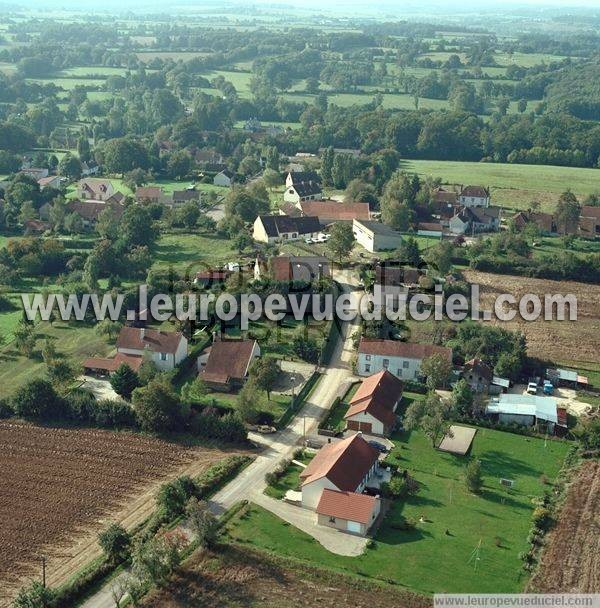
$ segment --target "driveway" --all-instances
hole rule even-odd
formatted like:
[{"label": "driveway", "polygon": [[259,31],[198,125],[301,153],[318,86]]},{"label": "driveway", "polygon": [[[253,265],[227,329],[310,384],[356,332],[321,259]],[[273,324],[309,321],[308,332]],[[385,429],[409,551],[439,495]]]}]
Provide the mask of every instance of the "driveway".
[{"label": "driveway", "polygon": [[[590,411],[591,405],[585,402],[578,400],[577,395],[577,391],[574,389],[563,387],[556,387],[551,397],[556,399],[558,407],[565,408],[569,414],[579,416]],[[509,393],[520,394],[527,394],[527,386],[518,384],[509,389]],[[540,396],[545,396],[540,388],[537,394]]]},{"label": "driveway", "polygon": [[[283,511],[279,501],[268,502],[262,493],[266,486],[265,474],[273,470],[282,459],[291,458],[305,434],[316,434],[318,425],[331,406],[340,388],[352,375],[351,362],[354,351],[352,337],[358,326],[358,318],[351,322],[340,323],[336,347],[328,367],[322,370],[323,374],[314,389],[309,399],[286,428],[270,435],[249,433],[250,440],[260,446],[262,450],[255,460],[234,479],[218,492],[208,501],[210,509],[214,514],[219,515],[243,499],[257,502],[276,514]],[[332,530],[330,534],[318,530],[320,538],[316,538],[314,530],[309,533],[327,548],[326,542],[335,548],[342,544],[354,544],[353,555],[359,555],[364,550],[364,546],[358,551],[359,546],[368,540]],[[105,586],[82,604],[82,608],[115,608],[109,591],[114,581]],[[348,271],[336,271],[334,277],[345,291],[352,291],[357,284],[356,278]],[[298,515],[298,521],[309,530],[315,528],[314,513],[307,511],[306,516]],[[121,579],[126,574],[120,574],[116,580]]]},{"label": "driveway", "polygon": [[321,544],[327,550],[338,555],[354,557],[359,556],[364,552],[369,539],[317,524],[317,516],[313,511],[275,499],[260,493],[252,497],[252,502],[262,507],[311,536]]},{"label": "driveway", "polygon": [[95,395],[98,400],[114,400],[121,401],[122,399],[113,389],[110,383],[107,379],[103,379],[85,375],[79,378],[83,383],[82,388],[90,391]]}]

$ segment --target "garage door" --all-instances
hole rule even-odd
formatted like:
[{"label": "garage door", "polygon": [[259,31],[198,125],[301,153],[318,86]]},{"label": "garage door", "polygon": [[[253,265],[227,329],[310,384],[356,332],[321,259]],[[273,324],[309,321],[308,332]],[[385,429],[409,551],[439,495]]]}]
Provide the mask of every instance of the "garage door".
[{"label": "garage door", "polygon": [[347,531],[355,533],[360,533],[361,531],[361,527],[360,523],[349,521],[347,521]]},{"label": "garage door", "polygon": [[372,430],[372,423],[361,422],[359,430],[365,433],[370,434]]}]

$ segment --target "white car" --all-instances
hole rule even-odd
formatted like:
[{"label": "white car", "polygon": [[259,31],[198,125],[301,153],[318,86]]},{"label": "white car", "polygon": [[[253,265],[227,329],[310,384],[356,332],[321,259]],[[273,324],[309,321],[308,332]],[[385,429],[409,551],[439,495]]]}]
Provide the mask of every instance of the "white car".
[{"label": "white car", "polygon": [[527,391],[525,391],[529,394],[536,395],[537,393],[538,387],[537,383],[533,382],[529,382],[527,387]]}]

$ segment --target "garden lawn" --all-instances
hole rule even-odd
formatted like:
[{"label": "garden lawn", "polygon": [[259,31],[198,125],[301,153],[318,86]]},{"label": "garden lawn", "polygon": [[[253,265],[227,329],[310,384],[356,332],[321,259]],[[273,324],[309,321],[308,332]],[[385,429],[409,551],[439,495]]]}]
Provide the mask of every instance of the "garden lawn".
[{"label": "garden lawn", "polygon": [[[299,491],[300,489],[300,474],[304,467],[291,463],[288,467],[283,475],[274,483],[269,485],[265,488],[264,493],[269,496],[278,499],[282,499],[288,490]],[[306,465],[311,461],[314,456],[315,455],[303,453],[302,455],[295,459],[296,460]]]},{"label": "garden lawn", "polygon": [[[375,538],[376,543],[357,558],[337,556],[329,552],[311,537],[255,505],[250,506],[248,513],[234,519],[225,527],[229,541],[242,543],[330,568],[398,584],[420,592],[465,592],[510,593],[522,590],[526,580],[518,555],[527,548],[526,538],[529,530],[534,498],[540,496],[545,489],[540,476],[555,479],[569,447],[569,443],[542,440],[488,429],[479,429],[474,441],[473,455],[481,460],[485,485],[481,496],[471,495],[464,485],[464,470],[469,459],[435,451],[426,437],[418,432],[393,437],[396,447],[390,458],[409,471],[422,484],[419,496],[393,504]],[[403,531],[395,528],[405,517],[417,523],[413,531]],[[514,490],[504,489],[498,484],[501,477],[515,480]]]},{"label": "garden lawn", "polygon": [[39,353],[44,345],[44,341],[47,337],[53,342],[58,352],[76,364],[80,364],[86,358],[90,356],[107,356],[115,347],[109,345],[104,337],[97,334],[93,325],[89,325],[74,321],[70,324],[59,322],[52,326],[46,322],[38,323],[35,328],[37,339],[35,353],[36,357],[31,359],[21,356],[15,349],[13,344],[9,344],[0,349],[0,398],[11,395],[16,389],[29,380],[44,376],[46,367]]},{"label": "garden lawn", "polygon": [[488,163],[448,161],[408,160],[401,163],[401,168],[408,172],[413,172],[423,176],[441,177],[443,184],[463,184],[482,185],[491,188],[492,204],[515,209],[527,209],[532,201],[539,201],[543,211],[553,211],[561,193],[569,188],[580,197],[600,190],[600,169],[502,163]]},{"label": "garden lawn", "polygon": [[220,236],[193,233],[172,233],[162,235],[159,239],[153,267],[173,267],[176,271],[194,273],[206,265],[221,265],[227,262],[239,260],[239,253],[234,249],[232,241]]}]

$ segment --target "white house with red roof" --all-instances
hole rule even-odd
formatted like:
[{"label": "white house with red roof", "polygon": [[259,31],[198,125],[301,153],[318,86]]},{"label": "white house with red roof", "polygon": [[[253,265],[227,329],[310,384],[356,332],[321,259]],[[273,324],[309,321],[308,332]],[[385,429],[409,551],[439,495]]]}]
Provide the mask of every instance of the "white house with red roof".
[{"label": "white house with red roof", "polygon": [[396,422],[396,410],[402,398],[403,382],[387,370],[383,370],[364,379],[350,402],[348,410],[344,417],[346,421],[348,429],[376,435],[386,436],[390,434]]},{"label": "white house with red roof", "polygon": [[489,207],[490,203],[490,193],[488,189],[482,186],[473,186],[469,185],[462,188],[458,196],[458,202],[462,205],[469,208],[476,207]]},{"label": "white house with red roof", "polygon": [[363,535],[378,516],[380,509],[380,502],[376,497],[361,498],[363,490],[373,481],[378,469],[379,452],[365,441],[360,433],[348,438],[327,444],[319,450],[313,459],[300,474],[303,507],[316,511],[319,523]]},{"label": "white house with red roof", "polygon": [[404,342],[392,340],[369,338],[362,337],[360,343],[358,351],[357,371],[360,376],[367,376],[385,369],[400,379],[413,380],[420,378],[421,374],[421,365],[423,360],[435,354],[440,355],[452,362],[452,349],[436,345]]},{"label": "white house with red roof", "polygon": [[149,353],[152,361],[160,371],[171,371],[187,357],[188,339],[180,332],[170,332],[146,328],[122,327],[117,342],[117,355],[113,358],[90,358],[85,360],[83,364],[84,368],[89,371],[112,373],[123,363],[129,365],[134,371],[138,370],[143,361],[144,354]]},{"label": "white house with red roof", "polygon": [[256,340],[224,340],[216,339],[211,346],[203,351],[198,359],[198,376],[212,389],[222,391],[230,391],[241,387],[246,380],[252,363],[261,353],[260,346]]}]

